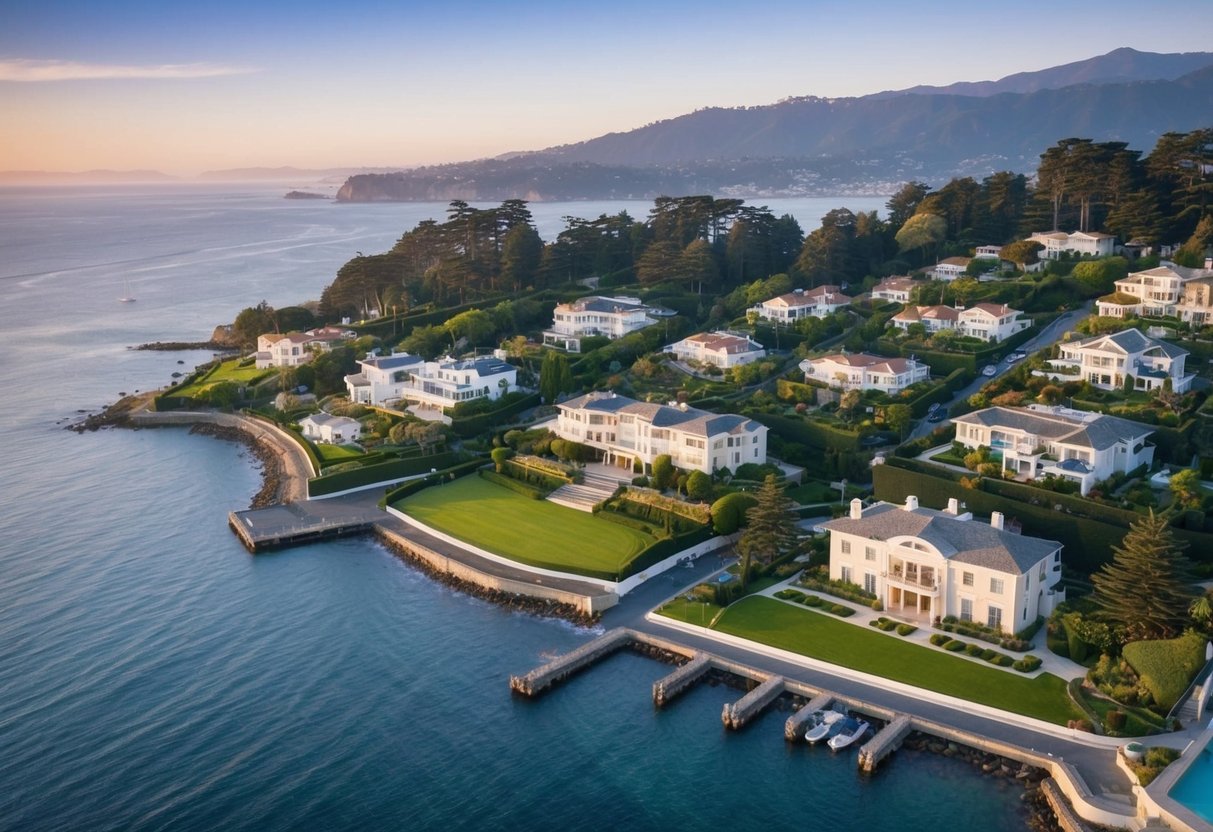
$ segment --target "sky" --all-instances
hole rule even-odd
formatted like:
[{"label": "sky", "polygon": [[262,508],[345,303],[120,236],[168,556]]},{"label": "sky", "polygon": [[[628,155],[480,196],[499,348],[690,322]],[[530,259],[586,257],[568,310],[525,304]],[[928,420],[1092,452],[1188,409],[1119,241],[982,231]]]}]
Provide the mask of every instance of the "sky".
[{"label": "sky", "polygon": [[544,0],[416,2],[210,0],[41,1],[0,3],[0,170],[152,169],[180,176],[236,167],[392,167],[459,161],[580,141],[713,106],[754,106],[802,95],[842,97],[925,84],[992,79],[1087,58],[1124,46],[1155,52],[1213,51],[1213,1],[1149,0],[1149,19],[1166,25],[1143,24],[1141,2],[971,2],[869,0],[865,3],[618,0],[606,3]]}]

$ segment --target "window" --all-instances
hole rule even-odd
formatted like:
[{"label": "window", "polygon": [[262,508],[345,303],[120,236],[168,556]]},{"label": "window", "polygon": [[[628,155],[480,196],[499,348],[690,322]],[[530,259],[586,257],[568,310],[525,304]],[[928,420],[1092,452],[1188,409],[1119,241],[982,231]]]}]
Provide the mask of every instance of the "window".
[{"label": "window", "polygon": [[840,541],[840,549],[841,553],[846,554],[850,554],[851,550],[851,545],[850,541],[845,539]]},{"label": "window", "polygon": [[851,583],[852,575],[851,568],[848,566],[841,567],[840,577],[843,582],[847,583]]},{"label": "window", "polygon": [[990,580],[990,592],[993,594],[1002,594],[1004,590],[1004,579],[992,578]]},{"label": "window", "polygon": [[865,560],[870,561],[874,561],[876,558],[876,552],[874,547],[869,546],[865,546]]},{"label": "window", "polygon": [[965,571],[967,572],[963,572],[962,578],[962,582],[964,586],[974,586],[975,581],[974,577],[974,573]]},{"label": "window", "polygon": [[1000,608],[995,606],[988,607],[987,620],[987,626],[993,629],[1001,630],[1001,624],[1002,612]]},{"label": "window", "polygon": [[864,588],[866,592],[874,594],[877,592],[876,585],[876,577],[874,573],[865,573],[864,578]]},{"label": "window", "polygon": [[960,614],[959,618],[963,621],[973,621],[973,603],[971,599],[963,598],[961,600]]}]

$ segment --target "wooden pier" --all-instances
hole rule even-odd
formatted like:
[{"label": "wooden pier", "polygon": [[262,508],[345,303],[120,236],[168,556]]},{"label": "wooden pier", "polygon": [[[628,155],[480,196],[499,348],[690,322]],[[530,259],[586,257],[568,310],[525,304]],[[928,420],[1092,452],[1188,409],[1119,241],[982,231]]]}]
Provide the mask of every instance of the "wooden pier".
[{"label": "wooden pier", "polygon": [[897,715],[885,728],[877,732],[875,736],[860,749],[858,756],[858,762],[860,769],[866,772],[873,772],[882,760],[899,747],[904,739],[911,731],[913,727],[910,717],[903,715]]},{"label": "wooden pier", "polygon": [[722,721],[727,728],[737,730],[745,726],[749,720],[758,715],[766,707],[785,691],[785,679],[780,676],[771,676],[736,702],[725,704],[722,713]]},{"label": "wooden pier", "polygon": [[230,527],[251,553],[339,537],[362,534],[370,531],[375,521],[382,518],[381,513],[332,501],[314,501],[277,505],[264,508],[230,512],[228,516]]},{"label": "wooden pier", "polygon": [[562,656],[547,663],[521,676],[514,675],[510,676],[510,687],[512,691],[528,696],[534,697],[544,692],[557,683],[600,660],[630,645],[633,640],[633,634],[625,628],[616,628]]},{"label": "wooden pier", "polygon": [[834,700],[833,694],[823,693],[815,697],[786,720],[785,725],[785,739],[792,741],[803,738],[805,732],[804,725],[814,714],[827,708]]},{"label": "wooden pier", "polygon": [[688,663],[682,665],[666,676],[654,683],[652,691],[654,704],[658,707],[662,707],[670,702],[706,674],[712,667],[711,659],[707,654],[697,653]]}]

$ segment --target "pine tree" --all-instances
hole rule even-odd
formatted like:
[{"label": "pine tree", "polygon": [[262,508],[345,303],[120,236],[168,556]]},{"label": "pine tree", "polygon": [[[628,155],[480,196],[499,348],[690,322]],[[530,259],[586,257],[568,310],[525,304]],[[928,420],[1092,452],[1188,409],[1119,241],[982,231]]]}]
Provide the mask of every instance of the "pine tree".
[{"label": "pine tree", "polygon": [[743,590],[748,583],[750,568],[754,559],[767,563],[786,553],[797,540],[798,534],[792,509],[793,503],[773,474],[768,474],[762,486],[754,494],[757,503],[746,511],[747,525],[736,546],[742,558],[741,583]]},{"label": "pine tree", "polygon": [[1120,546],[1113,546],[1113,560],[1091,576],[1095,589],[1093,599],[1106,619],[1124,628],[1129,640],[1172,638],[1181,634],[1189,620],[1188,609],[1195,594],[1191,584],[1191,566],[1183,552],[1188,543],[1175,539],[1166,519],[1152,512],[1133,523]]}]

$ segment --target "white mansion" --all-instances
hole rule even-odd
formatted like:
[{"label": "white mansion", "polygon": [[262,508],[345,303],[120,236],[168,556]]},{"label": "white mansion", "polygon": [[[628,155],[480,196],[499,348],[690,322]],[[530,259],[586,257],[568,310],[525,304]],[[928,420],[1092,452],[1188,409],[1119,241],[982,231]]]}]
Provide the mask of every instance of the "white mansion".
[{"label": "white mansion", "polygon": [[663,352],[670,353],[684,361],[692,360],[718,367],[723,370],[757,361],[766,355],[765,348],[746,335],[719,331],[708,333],[698,333],[665,347]]},{"label": "white mansion", "polygon": [[995,512],[988,523],[975,520],[969,512],[961,512],[957,499],[951,499],[943,512],[919,506],[916,496],[908,496],[903,506],[882,502],[864,508],[860,499],[851,500],[849,515],[821,524],[830,534],[829,577],[860,585],[877,596],[889,612],[926,622],[952,614],[963,621],[978,622],[1007,633],[1015,633],[1035,621],[1038,615],[1047,617],[1065,597],[1064,590],[1055,589],[1061,578],[1060,542],[1019,535],[1003,529],[1003,514]]},{"label": "white mansion", "polygon": [[913,359],[899,358],[889,358],[863,353],[841,353],[803,360],[799,366],[805,374],[806,381],[822,383],[828,386],[845,390],[877,390],[890,394],[894,394],[915,383],[930,379],[930,367]]},{"label": "white mansion", "polygon": [[558,404],[559,412],[554,432],[563,439],[576,441],[601,451],[605,462],[630,469],[638,462],[648,471],[658,455],[669,454],[675,467],[711,473],[722,468],[735,469],[743,463],[764,464],[767,460],[767,427],[753,420],[734,414],[717,414],[681,405],[665,405],[641,402],[609,392],[592,392]]},{"label": "white mansion", "polygon": [[843,293],[838,285],[823,285],[809,290],[797,289],[792,292],[766,300],[750,308],[759,318],[784,324],[808,317],[823,318],[849,305],[853,299]]},{"label": "white mansion", "polygon": [[443,409],[448,409],[459,403],[485,397],[494,400],[516,389],[516,368],[498,358],[444,359],[428,362],[418,356],[403,353],[387,356],[372,356],[360,361],[361,372],[344,377],[351,402],[375,405],[395,404],[401,402]]},{"label": "white mansion", "polygon": [[1063,380],[1070,378],[1087,381],[1094,387],[1106,390],[1122,390],[1128,377],[1134,390],[1148,391],[1164,387],[1169,379],[1173,392],[1184,393],[1191,387],[1194,375],[1185,372],[1185,362],[1188,352],[1167,342],[1146,336],[1136,329],[1127,329],[1119,332],[1058,344],[1059,357],[1048,361],[1052,369],[1033,373]]},{"label": "white mansion", "polygon": [[543,344],[558,347],[571,352],[580,352],[580,342],[583,337],[602,336],[614,340],[656,323],[654,316],[659,310],[647,306],[637,297],[617,297],[587,296],[571,302],[558,304],[555,308],[553,326],[543,332]]}]

